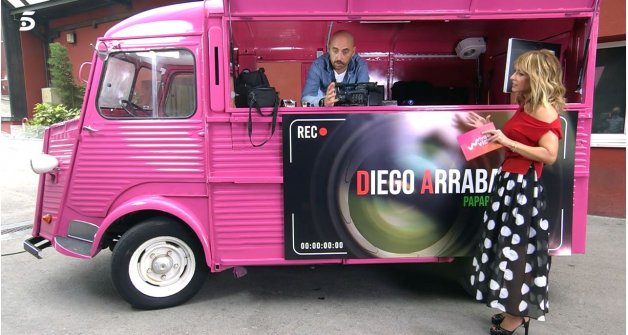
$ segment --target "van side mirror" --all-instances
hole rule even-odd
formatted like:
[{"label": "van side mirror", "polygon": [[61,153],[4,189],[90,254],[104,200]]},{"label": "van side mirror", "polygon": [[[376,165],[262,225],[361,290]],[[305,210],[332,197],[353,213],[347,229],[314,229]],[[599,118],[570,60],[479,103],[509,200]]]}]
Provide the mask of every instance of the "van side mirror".
[{"label": "van side mirror", "polygon": [[59,162],[56,157],[46,154],[41,153],[32,158],[30,162],[31,168],[35,173],[39,174],[50,173],[48,172],[58,171],[59,167]]},{"label": "van side mirror", "polygon": [[[89,70],[91,69],[92,63],[90,62],[85,62],[81,64],[77,78],[81,81],[85,83],[89,82],[88,81],[89,75]],[[85,67],[88,69],[87,73],[87,77],[84,77],[84,75],[83,71]]]}]

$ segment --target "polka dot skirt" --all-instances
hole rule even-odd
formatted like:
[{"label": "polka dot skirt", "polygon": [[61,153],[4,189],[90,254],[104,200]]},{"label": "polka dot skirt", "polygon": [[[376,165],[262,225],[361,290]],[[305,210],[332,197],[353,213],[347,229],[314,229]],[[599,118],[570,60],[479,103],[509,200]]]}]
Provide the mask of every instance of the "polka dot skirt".
[{"label": "polka dot skirt", "polygon": [[483,231],[478,250],[472,261],[474,270],[470,278],[470,282],[476,294],[476,300],[484,302],[490,307],[518,316],[527,316],[543,321],[548,310],[548,278],[551,260],[548,254],[548,221],[541,216],[545,203],[542,185],[536,176],[535,169],[531,168],[525,175],[500,171],[493,189],[491,199],[483,218]]}]

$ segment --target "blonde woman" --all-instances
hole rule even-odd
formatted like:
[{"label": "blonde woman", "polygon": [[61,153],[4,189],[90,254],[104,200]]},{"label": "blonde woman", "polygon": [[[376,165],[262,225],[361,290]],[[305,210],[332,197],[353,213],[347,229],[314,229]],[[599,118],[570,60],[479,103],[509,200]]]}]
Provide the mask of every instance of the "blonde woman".
[{"label": "blonde woman", "polygon": [[[525,52],[515,61],[515,72],[510,78],[519,108],[502,129],[487,131],[490,141],[500,143],[506,148],[505,157],[492,192],[491,200],[483,218],[483,231],[478,251],[473,259],[474,271],[470,278],[470,282],[476,293],[476,299],[484,302],[490,307],[498,309],[501,313],[493,315],[490,335],[512,334],[519,326],[524,326],[527,335],[530,317],[542,321],[548,311],[548,278],[550,267],[550,258],[548,254],[548,241],[549,223],[544,217],[545,199],[540,178],[544,164],[553,164],[557,158],[559,141],[562,136],[559,114],[563,111],[565,89],[562,83],[562,71],[559,61],[549,49]],[[467,118],[467,125],[478,127],[488,122],[490,116],[486,118],[471,112]]]}]

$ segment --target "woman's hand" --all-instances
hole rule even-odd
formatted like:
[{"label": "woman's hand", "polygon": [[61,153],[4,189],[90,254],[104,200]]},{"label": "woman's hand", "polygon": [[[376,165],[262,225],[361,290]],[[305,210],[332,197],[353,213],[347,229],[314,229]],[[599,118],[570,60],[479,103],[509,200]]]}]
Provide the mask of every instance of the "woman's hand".
[{"label": "woman's hand", "polygon": [[504,146],[512,147],[514,145],[514,141],[510,139],[505,135],[503,133],[500,129],[494,129],[496,130],[491,130],[483,131],[482,134],[487,135],[489,135],[488,140],[489,142],[494,143],[492,142],[498,143]]},{"label": "woman's hand", "polygon": [[488,136],[488,141],[498,143],[509,148],[511,151],[531,160],[541,162],[548,165],[552,164],[557,160],[559,140],[557,135],[553,132],[549,131],[539,139],[538,146],[529,146],[513,140],[504,135],[500,129],[483,131],[482,133]]},{"label": "woman's hand", "polygon": [[480,127],[490,122],[490,118],[491,116],[489,115],[485,118],[481,116],[474,112],[468,112],[466,120],[466,124],[471,127],[476,128]]}]

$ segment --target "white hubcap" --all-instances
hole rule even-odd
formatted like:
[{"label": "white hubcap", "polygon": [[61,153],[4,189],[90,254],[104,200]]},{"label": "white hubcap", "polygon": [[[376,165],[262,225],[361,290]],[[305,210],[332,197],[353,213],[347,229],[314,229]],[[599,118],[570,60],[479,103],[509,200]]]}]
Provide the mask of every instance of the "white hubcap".
[{"label": "white hubcap", "polygon": [[196,264],[194,254],[190,247],[184,242],[177,238],[169,236],[162,236],[150,239],[137,248],[131,257],[129,265],[129,275],[134,287],[144,294],[153,297],[166,297],[177,293],[186,287],[192,278],[194,274]]}]

